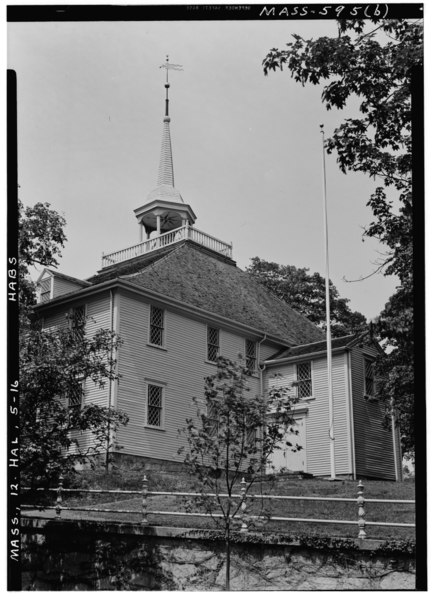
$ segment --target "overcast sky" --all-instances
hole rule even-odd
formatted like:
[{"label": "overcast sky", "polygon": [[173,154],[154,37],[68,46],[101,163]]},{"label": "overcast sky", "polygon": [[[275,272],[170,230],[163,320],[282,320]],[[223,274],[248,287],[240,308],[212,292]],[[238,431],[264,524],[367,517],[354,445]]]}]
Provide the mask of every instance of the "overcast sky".
[{"label": "overcast sky", "polygon": [[[58,270],[81,279],[91,276],[101,267],[101,255],[139,242],[138,226],[132,211],[146,202],[147,194],[156,186],[164,109],[164,70],[158,68],[168,53],[172,62],[182,64],[184,71],[170,71],[170,117],[176,187],[197,215],[196,228],[232,244],[238,267],[245,268],[253,256],[324,273],[324,254],[320,123],[324,123],[327,136],[345,117],[355,115],[357,110],[327,112],[321,101],[321,87],[301,87],[285,72],[264,76],[261,63],[270,47],[284,47],[294,32],[307,37],[335,34],[334,21],[289,21],[282,21],[38,23],[8,23],[8,67],[16,70],[18,79],[18,107],[19,195],[25,206],[45,201],[66,217],[68,239]],[[341,175],[333,156],[327,157],[330,251],[330,274],[341,295],[350,298],[350,307],[373,319],[395,289],[396,280],[377,275],[354,284],[343,280],[369,275],[383,250],[374,240],[362,241],[362,232],[373,216],[365,204],[378,183],[361,175]]]}]

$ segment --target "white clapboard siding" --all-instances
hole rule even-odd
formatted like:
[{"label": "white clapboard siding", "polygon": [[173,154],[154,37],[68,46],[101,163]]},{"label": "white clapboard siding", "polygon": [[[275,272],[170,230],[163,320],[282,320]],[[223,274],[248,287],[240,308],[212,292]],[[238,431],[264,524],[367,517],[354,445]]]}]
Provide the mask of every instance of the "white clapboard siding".
[{"label": "white clapboard siding", "polygon": [[[327,362],[325,357],[312,360],[312,389],[313,399],[308,401],[308,408],[306,416],[306,471],[314,475],[319,476],[330,474],[329,407],[328,400],[327,373]],[[335,426],[335,461],[337,474],[348,474],[352,472],[347,416],[347,370],[344,353],[333,357],[332,365]],[[269,385],[291,385],[296,379],[296,364],[292,363],[284,365],[277,365],[270,367],[268,371]]]},{"label": "white clapboard siding", "polygon": [[[86,312],[88,319],[86,325],[85,332],[87,337],[92,337],[99,328],[110,329],[111,322],[110,313],[110,301],[109,292],[99,294],[86,301]],[[101,406],[108,406],[108,402],[109,382],[102,389],[89,380],[84,383],[84,403],[91,403]],[[44,329],[54,329],[68,326],[68,322],[67,315],[70,309],[65,307],[60,307],[44,317]],[[89,432],[73,434],[77,441],[81,450],[93,445],[93,439]],[[80,306],[85,303],[82,301],[72,306]]]},{"label": "white clapboard siding", "polygon": [[[119,452],[167,460],[182,460],[177,451],[184,443],[184,437],[179,435],[178,430],[186,425],[186,418],[195,416],[196,410],[192,398],[204,399],[204,378],[217,372],[215,365],[206,361],[207,341],[207,322],[192,319],[165,308],[164,350],[148,345],[150,304],[142,298],[123,291],[120,295],[120,334],[124,342],[119,354],[119,371],[121,379],[118,385],[117,408],[128,413],[130,420],[128,426],[119,430],[117,434],[117,444],[122,447]],[[164,385],[164,422],[161,430],[145,426],[146,402],[146,381]],[[220,354],[236,361],[239,355],[245,353],[245,338],[220,328]],[[250,383],[253,395],[259,393],[259,377],[250,377]]]},{"label": "white clapboard siding", "polygon": [[396,480],[393,445],[393,438],[392,431],[385,429],[382,424],[385,409],[384,405],[376,400],[369,400],[364,397],[364,356],[376,357],[376,351],[369,346],[361,348],[355,346],[352,351],[351,361],[352,369],[352,386],[356,467],[357,477],[367,477],[389,479]]},{"label": "white clapboard siding", "polygon": [[[93,337],[99,329],[111,329],[110,300],[109,291],[93,297],[86,302],[86,311],[87,319],[85,331],[85,335],[89,338]],[[103,388],[101,388],[90,380],[86,380],[84,387],[84,403],[89,404],[93,404],[103,407],[108,407],[109,397],[109,383],[107,380]],[[91,432],[84,432],[76,435],[80,447],[83,451],[87,447],[94,447],[94,440]]]},{"label": "white clapboard siding", "polygon": [[84,288],[80,284],[70,281],[54,276],[53,287],[53,298],[55,298],[62,295],[67,294],[72,292]]}]

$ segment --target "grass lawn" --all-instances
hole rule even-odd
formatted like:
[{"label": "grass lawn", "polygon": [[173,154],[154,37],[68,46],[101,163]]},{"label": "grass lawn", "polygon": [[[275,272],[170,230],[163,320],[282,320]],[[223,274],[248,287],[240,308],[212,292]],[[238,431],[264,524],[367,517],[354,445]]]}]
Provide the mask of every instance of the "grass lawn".
[{"label": "grass lawn", "polygon": [[[305,500],[265,499],[247,499],[247,515],[257,515],[263,508],[270,516],[312,519],[326,519],[354,521],[351,525],[315,523],[282,522],[270,520],[262,525],[254,523],[253,530],[285,533],[289,535],[315,535],[357,538],[358,533],[357,518],[357,503],[334,502],[325,500],[313,501]],[[64,492],[62,505],[77,508],[73,511],[63,511],[62,518],[88,519],[127,522],[141,522],[142,499],[140,495],[130,496],[119,494],[73,494]],[[372,499],[414,500],[415,487],[412,479],[401,483],[364,480],[365,520],[369,522],[389,522],[414,523],[415,509],[414,504],[386,504],[371,502]],[[269,482],[253,487],[250,493],[258,494],[262,491],[266,495],[331,498],[349,498],[357,500],[357,481],[328,481],[316,479],[282,479],[272,486]],[[190,512],[186,505],[186,497],[151,495],[147,497],[148,522],[152,525],[198,528],[218,528],[213,519],[204,517],[153,514],[154,510],[160,512],[170,511]],[[414,539],[415,533],[414,528],[390,527],[367,525],[366,530],[368,539]],[[156,476],[150,478],[148,491],[192,491],[192,485],[187,479],[166,479]],[[117,486],[118,481],[105,481],[106,485],[101,485],[101,489],[141,489],[141,478],[136,478]],[[87,507],[116,510],[137,511],[137,515],[113,512],[86,512],[79,509]],[[88,487],[93,490],[100,486],[95,481],[75,483],[71,487]],[[51,499],[47,494],[44,503],[54,505],[57,493],[51,492]],[[53,511],[33,513],[42,516],[55,516]],[[40,503],[34,495],[31,501],[23,499],[24,504]],[[192,512],[205,512],[200,508],[194,508]]]}]

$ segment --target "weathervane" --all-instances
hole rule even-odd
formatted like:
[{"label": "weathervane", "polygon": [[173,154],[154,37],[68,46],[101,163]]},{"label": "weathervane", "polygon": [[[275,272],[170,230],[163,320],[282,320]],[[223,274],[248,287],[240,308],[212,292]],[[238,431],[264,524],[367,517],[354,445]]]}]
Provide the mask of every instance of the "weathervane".
[{"label": "weathervane", "polygon": [[168,90],[170,86],[168,76],[168,70],[183,70],[182,65],[177,64],[169,63],[169,55],[166,55],[166,62],[158,67],[166,69],[166,81],[165,86],[166,90],[165,111],[165,117],[169,117],[169,107]]}]

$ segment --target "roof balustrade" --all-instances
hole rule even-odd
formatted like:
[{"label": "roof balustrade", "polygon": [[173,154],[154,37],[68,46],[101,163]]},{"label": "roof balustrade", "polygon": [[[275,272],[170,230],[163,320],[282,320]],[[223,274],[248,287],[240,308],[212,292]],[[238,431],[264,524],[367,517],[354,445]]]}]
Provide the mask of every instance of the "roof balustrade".
[{"label": "roof balustrade", "polygon": [[108,267],[121,262],[149,253],[153,251],[176,243],[183,240],[191,240],[205,247],[232,259],[232,245],[219,240],[216,238],[198,230],[190,226],[183,226],[149,239],[135,245],[109,254],[103,255],[102,260],[102,268]]}]

